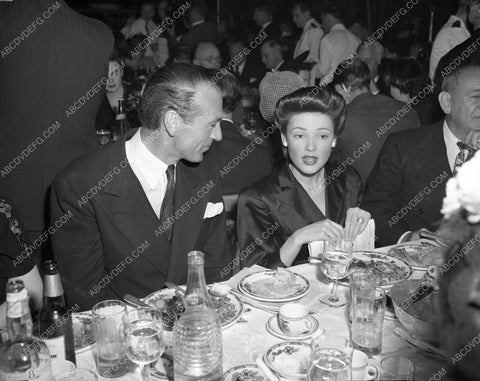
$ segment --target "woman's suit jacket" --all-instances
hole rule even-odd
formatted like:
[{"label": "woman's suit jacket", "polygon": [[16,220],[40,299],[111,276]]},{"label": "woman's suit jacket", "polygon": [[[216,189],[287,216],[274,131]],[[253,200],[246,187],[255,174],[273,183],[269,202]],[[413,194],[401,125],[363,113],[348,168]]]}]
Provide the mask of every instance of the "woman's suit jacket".
[{"label": "woman's suit jacket", "polygon": [[[257,264],[270,268],[284,266],[280,259],[280,249],[290,235],[300,228],[327,218],[343,226],[348,208],[359,206],[361,199],[362,185],[360,177],[353,167],[340,167],[328,162],[325,166],[326,190],[326,217],[319,209],[294,176],[286,163],[278,172],[268,176],[242,191],[239,196],[237,229],[240,249],[239,257],[245,267]],[[304,244],[294,263],[298,263],[308,258],[308,246]]]}]

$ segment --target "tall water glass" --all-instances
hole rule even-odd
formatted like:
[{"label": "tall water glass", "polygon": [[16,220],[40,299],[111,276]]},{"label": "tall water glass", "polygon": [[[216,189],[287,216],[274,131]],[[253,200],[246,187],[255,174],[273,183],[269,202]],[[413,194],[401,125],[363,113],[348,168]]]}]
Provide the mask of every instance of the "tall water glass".
[{"label": "tall water glass", "polygon": [[97,351],[97,367],[99,374],[103,377],[109,378],[120,377],[129,371],[129,364],[126,355],[123,321],[123,317],[127,311],[126,306],[123,302],[116,300],[106,300],[95,305],[92,310],[92,316],[94,333]]},{"label": "tall water glass", "polygon": [[149,368],[145,366],[158,360],[163,353],[165,348],[165,342],[163,337],[162,318],[162,313],[155,309],[146,307],[144,308],[138,308],[130,311],[123,317],[124,323],[125,337],[127,349],[127,355],[129,359],[140,366],[142,377],[144,381],[150,380]]},{"label": "tall water glass", "polygon": [[386,305],[386,297],[385,290],[379,287],[366,288],[362,287],[355,287],[353,290],[352,300],[353,310],[352,335],[351,336],[354,348],[366,353],[370,357],[381,352],[382,344],[383,321]]},{"label": "tall water glass", "polygon": [[330,239],[325,241],[324,246],[324,251],[320,266],[321,269],[325,276],[333,280],[334,282],[331,293],[320,297],[321,302],[334,307],[340,307],[346,304],[346,298],[342,295],[338,295],[336,292],[337,283],[338,279],[345,278],[348,274],[352,258],[353,241]]},{"label": "tall water glass", "polygon": [[321,335],[313,339],[311,343],[311,362],[308,374],[308,381],[347,381],[352,380],[351,365],[353,350],[351,342],[344,337],[333,335]]},{"label": "tall water glass", "polygon": [[381,380],[391,380],[414,381],[414,367],[413,363],[409,360],[405,358],[401,357],[390,357],[382,360],[380,364]]},{"label": "tall water glass", "polygon": [[369,268],[363,269],[358,269],[353,272],[349,275],[350,296],[349,309],[349,322],[352,323],[353,319],[353,292],[354,288],[376,288],[379,284],[379,280],[375,271]]}]

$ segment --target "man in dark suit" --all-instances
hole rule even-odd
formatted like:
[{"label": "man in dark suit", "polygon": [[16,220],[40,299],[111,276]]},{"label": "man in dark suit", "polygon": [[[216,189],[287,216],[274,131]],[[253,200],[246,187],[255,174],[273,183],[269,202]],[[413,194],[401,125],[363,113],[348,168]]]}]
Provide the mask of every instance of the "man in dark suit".
[{"label": "man in dark suit", "polygon": [[58,261],[69,305],[77,303],[83,309],[91,308],[96,302],[109,298],[121,298],[126,292],[141,298],[163,287],[166,280],[184,284],[187,279],[187,253],[193,249],[205,252],[205,270],[207,282],[220,279],[220,270],[232,259],[225,249],[226,240],[225,219],[217,182],[219,171],[211,157],[205,155],[213,142],[221,139],[220,122],[222,115],[220,90],[212,83],[210,73],[202,68],[188,64],[172,64],[161,69],[150,78],[142,96],[139,113],[142,127],[119,142],[95,154],[76,160],[56,178],[52,196],[52,219],[70,212],[71,216],[53,237],[53,250]]},{"label": "man in dark suit", "polygon": [[272,72],[290,71],[294,71],[294,65],[292,61],[285,61],[282,50],[281,46],[278,42],[273,40],[269,40],[262,45],[261,50],[262,61],[268,70]]},{"label": "man in dark suit", "polygon": [[[222,191],[222,195],[238,194],[244,188],[250,185],[256,181],[268,175],[272,172],[273,162],[273,154],[270,147],[260,133],[258,137],[251,140],[241,134],[240,127],[233,122],[232,117],[233,112],[241,100],[241,95],[238,81],[233,74],[228,73],[219,81],[219,85],[222,91],[223,105],[223,118],[221,122],[222,138],[221,142],[215,142],[212,146],[212,156],[214,156],[220,168]],[[265,137],[269,136],[265,130]]]},{"label": "man in dark suit", "polygon": [[253,19],[258,27],[257,35],[265,34],[268,40],[279,40],[281,33],[280,28],[273,20],[273,11],[271,7],[266,5],[260,5],[254,9]]},{"label": "man in dark suit", "polygon": [[34,256],[39,265],[50,253],[44,239],[50,237],[47,198],[47,194],[55,176],[73,159],[94,151],[98,147],[95,132],[95,117],[102,100],[108,72],[108,58],[113,48],[113,36],[107,26],[100,22],[76,13],[62,0],[55,2],[47,0],[20,0],[12,2],[0,2],[0,42],[1,50],[0,76],[2,83],[0,90],[0,124],[1,128],[0,149],[0,165],[1,171],[0,194],[15,201],[20,217],[24,223],[27,245],[34,241],[38,249]]},{"label": "man in dark suit", "polygon": [[178,42],[181,45],[187,46],[192,50],[201,42],[210,42],[216,44],[218,41],[218,33],[216,24],[206,20],[208,12],[203,2],[198,2],[193,5],[188,15],[188,19],[190,28],[186,33],[181,36]]},{"label": "man in dark suit", "polygon": [[337,141],[336,152],[340,161],[346,161],[356,169],[360,175],[364,186],[366,185],[371,172],[374,167],[381,149],[390,133],[420,127],[419,119],[414,109],[405,107],[405,104],[392,98],[380,94],[372,95],[369,90],[371,79],[367,63],[355,59],[350,65],[345,62],[341,65],[342,70],[334,77],[333,83],[336,89],[344,98],[347,104],[347,111],[344,128]]},{"label": "man in dark suit", "polygon": [[235,63],[235,65],[232,70],[239,80],[241,85],[251,88],[258,88],[260,81],[264,76],[266,71],[264,66],[250,56],[245,54],[245,45],[241,40],[237,40],[230,46],[229,53],[231,61]]},{"label": "man in dark suit", "polygon": [[431,125],[390,135],[383,147],[376,165],[370,177],[362,207],[370,212],[375,220],[378,238],[377,245],[381,246],[393,244],[407,231],[416,231],[422,228],[435,230],[442,216],[440,211],[445,193],[445,186],[447,181],[458,166],[471,157],[474,149],[480,148],[480,124],[477,120],[480,116],[480,66],[465,66],[458,69],[444,80],[439,98],[440,104],[446,116],[444,121]]}]

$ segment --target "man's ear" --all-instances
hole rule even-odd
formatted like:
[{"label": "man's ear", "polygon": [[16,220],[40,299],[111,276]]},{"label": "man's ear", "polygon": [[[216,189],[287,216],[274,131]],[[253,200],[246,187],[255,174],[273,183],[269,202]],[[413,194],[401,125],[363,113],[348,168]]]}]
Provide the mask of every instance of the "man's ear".
[{"label": "man's ear", "polygon": [[164,126],[165,124],[165,129],[169,136],[175,136],[180,127],[180,123],[181,119],[180,115],[175,111],[174,110],[170,110],[165,113],[165,114],[163,118]]},{"label": "man's ear", "polygon": [[444,113],[448,115],[451,111],[451,96],[448,92],[444,91],[443,91],[438,95],[438,99],[441,107]]}]

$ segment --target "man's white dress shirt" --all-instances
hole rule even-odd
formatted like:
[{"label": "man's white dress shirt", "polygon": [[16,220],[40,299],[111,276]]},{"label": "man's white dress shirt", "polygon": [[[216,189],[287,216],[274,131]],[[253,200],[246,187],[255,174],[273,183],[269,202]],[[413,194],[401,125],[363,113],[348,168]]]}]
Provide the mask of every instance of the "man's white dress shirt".
[{"label": "man's white dress shirt", "polygon": [[149,202],[158,217],[159,216],[167,185],[167,179],[166,172],[168,165],[151,153],[141,140],[140,132],[141,127],[130,140],[126,141],[126,157],[135,175],[139,181],[146,195]]},{"label": "man's white dress shirt", "polygon": [[457,156],[460,152],[460,149],[457,144],[460,140],[454,135],[448,126],[447,122],[444,120],[443,127],[443,134],[446,147],[448,161],[450,168],[453,174],[455,161]]},{"label": "man's white dress shirt", "polygon": [[317,78],[329,82],[333,79],[332,75],[340,63],[354,54],[361,41],[342,24],[340,23],[335,25],[331,28],[330,32],[323,37],[320,44],[320,51],[319,62],[312,68],[312,79]]},{"label": "man's white dress shirt", "polygon": [[307,51],[309,51],[308,57],[306,58],[305,62],[318,62],[319,58],[319,54],[320,42],[324,34],[323,30],[318,22],[313,18],[312,18],[306,22],[303,28],[303,32],[301,36],[296,45],[294,52],[294,59],[302,54]]}]

